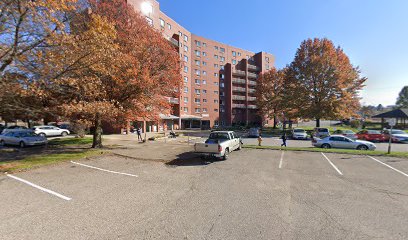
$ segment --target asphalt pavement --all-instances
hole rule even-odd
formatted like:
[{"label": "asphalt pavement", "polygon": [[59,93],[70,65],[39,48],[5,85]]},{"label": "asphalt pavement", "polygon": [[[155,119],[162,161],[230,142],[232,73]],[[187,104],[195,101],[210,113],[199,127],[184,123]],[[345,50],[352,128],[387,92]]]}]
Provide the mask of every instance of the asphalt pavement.
[{"label": "asphalt pavement", "polygon": [[[245,149],[232,153],[227,161],[205,161],[191,155],[192,146],[176,142],[156,143],[134,145],[132,149],[112,155],[60,164],[9,175],[0,174],[0,203],[3,209],[0,224],[0,239],[326,239],[408,239],[408,160],[404,159],[316,153]],[[163,161],[148,161],[148,158],[155,158]]]}]

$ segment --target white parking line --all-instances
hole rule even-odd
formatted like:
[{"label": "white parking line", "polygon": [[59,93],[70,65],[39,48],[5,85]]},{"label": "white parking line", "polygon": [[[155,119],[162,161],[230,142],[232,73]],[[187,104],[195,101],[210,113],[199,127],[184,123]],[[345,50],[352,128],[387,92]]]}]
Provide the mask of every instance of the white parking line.
[{"label": "white parking line", "polygon": [[281,170],[282,166],[284,154],[284,151],[282,151],[282,152],[280,160],[279,167]]},{"label": "white parking line", "polygon": [[53,195],[63,199],[69,201],[72,199],[61,194],[57,193],[53,191],[42,187],[28,181],[15,176],[10,174],[7,174],[5,175],[16,180],[24,183],[38,189],[42,191]]},{"label": "white parking line", "polygon": [[331,161],[324,153],[321,153],[332,166],[340,175],[344,175],[342,173]]},{"label": "white parking line", "polygon": [[401,171],[381,161],[373,157],[369,156],[368,157],[381,164],[401,174],[407,177],[408,177],[408,174]]},{"label": "white parking line", "polygon": [[79,165],[85,167],[98,170],[111,173],[123,175],[134,177],[139,177],[136,175],[125,173],[113,171],[100,168],[88,165],[79,163],[72,161],[71,162],[71,163]]}]

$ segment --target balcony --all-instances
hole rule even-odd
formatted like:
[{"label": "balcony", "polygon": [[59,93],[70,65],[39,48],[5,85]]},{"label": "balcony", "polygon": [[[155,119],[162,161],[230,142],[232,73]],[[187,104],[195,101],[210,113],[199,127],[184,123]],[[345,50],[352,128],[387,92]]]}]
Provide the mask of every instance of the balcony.
[{"label": "balcony", "polygon": [[232,104],[232,108],[246,108],[246,105],[244,104]]},{"label": "balcony", "polygon": [[255,105],[248,105],[248,109],[257,109],[257,106]]},{"label": "balcony", "polygon": [[255,81],[248,81],[248,85],[255,86],[257,85],[257,82]]},{"label": "balcony", "polygon": [[232,78],[232,82],[234,83],[241,84],[246,84],[246,80],[237,78]]},{"label": "balcony", "polygon": [[233,95],[232,98],[234,100],[244,100],[247,98],[245,96]]},{"label": "balcony", "polygon": [[256,97],[248,97],[248,101],[256,101]]},{"label": "balcony", "polygon": [[248,89],[248,92],[251,93],[255,93],[257,91],[254,89]]},{"label": "balcony", "polygon": [[251,78],[257,79],[258,78],[258,74],[250,73],[248,73],[248,77]]},{"label": "balcony", "polygon": [[233,70],[232,73],[233,75],[240,76],[245,76],[246,75],[245,71],[237,70]]},{"label": "balcony", "polygon": [[254,65],[248,64],[248,70],[257,71],[261,70],[258,68],[260,67],[258,67]]},{"label": "balcony", "polygon": [[238,87],[233,87],[232,90],[236,92],[246,92],[246,88]]},{"label": "balcony", "polygon": [[179,104],[179,100],[180,99],[176,98],[169,97],[168,99],[169,103],[174,104]]},{"label": "balcony", "polygon": [[172,44],[176,47],[179,47],[179,41],[175,40],[177,39],[171,38],[169,39]]}]

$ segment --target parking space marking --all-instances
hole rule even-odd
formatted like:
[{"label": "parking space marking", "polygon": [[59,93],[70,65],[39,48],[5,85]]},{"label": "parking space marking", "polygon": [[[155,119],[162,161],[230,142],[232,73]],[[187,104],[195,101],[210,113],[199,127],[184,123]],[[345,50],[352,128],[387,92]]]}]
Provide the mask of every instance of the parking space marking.
[{"label": "parking space marking", "polygon": [[65,200],[69,201],[72,199],[63,195],[53,191],[37,185],[28,181],[15,176],[10,174],[7,174],[5,175],[16,180],[24,183],[38,189],[42,191],[58,197]]},{"label": "parking space marking", "polygon": [[93,169],[102,171],[116,174],[124,175],[133,177],[137,177],[139,176],[127,173],[118,172],[109,170],[96,167],[84,164],[79,163],[77,162],[71,161],[71,163],[79,165],[85,167]]},{"label": "parking space marking", "polygon": [[369,156],[368,157],[377,162],[397,172],[407,177],[408,177],[408,174],[401,171],[381,161],[373,157]]},{"label": "parking space marking", "polygon": [[282,167],[283,159],[284,155],[284,151],[282,151],[279,165],[280,170]]},{"label": "parking space marking", "polygon": [[331,160],[323,153],[321,153],[324,157],[332,166],[340,175],[344,175],[343,174],[337,167],[338,166],[335,166]]}]

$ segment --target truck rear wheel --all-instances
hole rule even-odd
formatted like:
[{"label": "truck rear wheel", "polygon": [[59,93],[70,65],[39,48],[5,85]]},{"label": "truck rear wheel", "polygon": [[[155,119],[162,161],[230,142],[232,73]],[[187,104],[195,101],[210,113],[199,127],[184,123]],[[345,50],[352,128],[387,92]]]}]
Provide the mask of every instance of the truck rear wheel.
[{"label": "truck rear wheel", "polygon": [[222,160],[227,160],[229,155],[229,150],[230,149],[226,148],[224,155],[222,158]]}]

